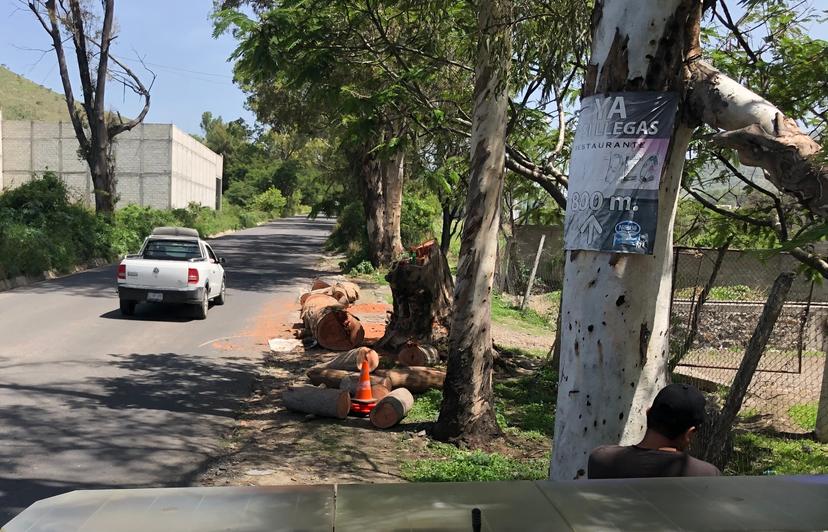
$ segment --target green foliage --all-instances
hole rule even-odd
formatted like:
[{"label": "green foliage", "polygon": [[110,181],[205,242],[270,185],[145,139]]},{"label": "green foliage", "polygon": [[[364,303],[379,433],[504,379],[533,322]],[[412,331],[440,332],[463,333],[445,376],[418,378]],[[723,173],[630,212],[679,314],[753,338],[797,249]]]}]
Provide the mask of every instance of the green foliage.
[{"label": "green foliage", "polygon": [[351,268],[349,273],[353,274],[370,275],[377,271],[375,267],[368,261],[363,261]]},{"label": "green foliage", "polygon": [[368,261],[367,252],[368,248],[365,213],[361,202],[354,202],[347,205],[341,212],[337,220],[337,224],[326,242],[326,248],[332,251],[343,252],[347,255],[347,260],[343,265],[343,271],[349,271],[358,264]]},{"label": "green foliage", "polygon": [[538,480],[547,478],[549,461],[547,457],[526,459],[518,459],[507,457],[497,453],[487,453],[480,451],[464,451],[447,444],[430,443],[428,446],[445,456],[442,458],[417,460],[404,462],[401,469],[401,474],[406,480],[416,482],[478,482],[493,481]]},{"label": "green foliage", "polygon": [[413,405],[406,418],[406,421],[415,422],[434,422],[439,414],[442,397],[442,392],[439,390],[428,390],[427,392],[417,397]]},{"label": "green foliage", "polygon": [[[708,295],[708,300],[715,301],[764,301],[768,296],[761,290],[744,285],[724,285],[712,287]],[[688,299],[697,297],[702,288],[687,287],[675,291],[678,298]]]},{"label": "green foliage", "polygon": [[798,426],[807,431],[812,431],[815,429],[816,425],[818,409],[818,405],[815,401],[814,403],[797,404],[792,406],[788,409],[788,415]]},{"label": "green foliage", "polygon": [[436,219],[440,212],[439,204],[434,197],[418,197],[411,195],[404,195],[401,210],[400,232],[403,246],[407,248],[421,243],[434,237],[433,229]]},{"label": "green foliage", "polygon": [[109,255],[108,243],[109,229],[103,220],[81,206],[73,204],[65,184],[52,173],[47,172],[43,176],[0,195],[0,278],[12,277],[20,275],[36,275],[48,270],[68,271],[76,264],[98,257],[105,257]]},{"label": "green foliage", "polygon": [[129,205],[116,211],[110,220],[73,201],[64,183],[52,173],[48,173],[19,187],[0,194],[0,279],[24,275],[38,275],[45,271],[67,272],[77,265],[95,258],[110,259],[138,251],[145,237],[157,226],[184,226],[194,228],[204,237],[228,230],[250,227],[274,215],[230,205],[219,212],[193,203],[185,209],[165,210]]},{"label": "green foliage", "polygon": [[828,474],[828,444],[823,444],[812,440],[788,439],[765,434],[747,433],[737,433],[734,439],[734,455],[725,471],[726,474],[739,475],[762,475],[766,474],[785,475],[821,475]]},{"label": "green foliage", "polygon": [[558,373],[545,366],[532,375],[496,383],[494,387],[496,398],[497,411],[502,415],[505,427],[513,427],[524,433],[530,433],[551,437],[554,429],[554,415],[557,392]]},{"label": "green foliage", "polygon": [[544,332],[554,328],[554,320],[540,315],[534,310],[528,307],[522,311],[517,307],[508,303],[500,295],[496,295],[492,298],[491,309],[491,316],[493,321],[517,327],[524,330]]},{"label": "green foliage", "polygon": [[267,191],[262,192],[255,197],[252,202],[252,206],[256,210],[272,214],[280,214],[287,203],[287,201],[280,191],[280,190],[274,187],[270,187]]}]

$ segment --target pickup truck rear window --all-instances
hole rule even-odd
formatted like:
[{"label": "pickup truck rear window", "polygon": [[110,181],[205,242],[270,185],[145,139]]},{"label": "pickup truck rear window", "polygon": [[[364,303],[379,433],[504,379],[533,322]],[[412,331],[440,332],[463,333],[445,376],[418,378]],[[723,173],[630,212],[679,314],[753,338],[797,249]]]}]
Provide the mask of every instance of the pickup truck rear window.
[{"label": "pickup truck rear window", "polygon": [[197,242],[169,240],[150,240],[147,244],[142,255],[144,259],[161,260],[187,260],[191,259],[202,258],[201,252]]}]

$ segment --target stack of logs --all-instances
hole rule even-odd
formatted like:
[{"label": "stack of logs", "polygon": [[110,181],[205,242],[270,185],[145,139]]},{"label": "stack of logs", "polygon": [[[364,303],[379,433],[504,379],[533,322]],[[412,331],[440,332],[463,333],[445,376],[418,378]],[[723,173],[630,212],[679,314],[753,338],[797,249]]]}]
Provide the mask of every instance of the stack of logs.
[{"label": "stack of logs", "polygon": [[[299,336],[313,336],[319,345],[329,350],[342,352],[330,361],[313,367],[306,373],[311,385],[292,386],[283,393],[283,403],[290,410],[319,416],[344,419],[350,411],[351,398],[356,392],[363,361],[368,362],[373,397],[378,400],[370,415],[371,424],[379,428],[389,428],[400,422],[407,414],[414,402],[414,394],[420,394],[432,389],[442,389],[446,372],[430,367],[440,362],[440,356],[435,347],[410,341],[401,347],[398,353],[379,353],[364,344],[364,333],[359,319],[347,310],[359,297],[359,286],[349,282],[327,283],[317,279],[309,292],[301,296],[301,317],[305,328]],[[387,360],[384,366],[401,365],[390,369],[378,369],[382,358]]]}]

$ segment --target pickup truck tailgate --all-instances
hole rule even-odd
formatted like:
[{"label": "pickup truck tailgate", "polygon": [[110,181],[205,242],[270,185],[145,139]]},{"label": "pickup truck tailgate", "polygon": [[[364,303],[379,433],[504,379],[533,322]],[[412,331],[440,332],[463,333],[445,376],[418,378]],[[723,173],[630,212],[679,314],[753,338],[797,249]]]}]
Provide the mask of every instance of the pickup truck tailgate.
[{"label": "pickup truck tailgate", "polygon": [[129,259],[125,261],[126,267],[126,279],[121,281],[122,285],[139,288],[166,290],[188,289],[188,270],[192,265],[187,262],[140,259]]}]

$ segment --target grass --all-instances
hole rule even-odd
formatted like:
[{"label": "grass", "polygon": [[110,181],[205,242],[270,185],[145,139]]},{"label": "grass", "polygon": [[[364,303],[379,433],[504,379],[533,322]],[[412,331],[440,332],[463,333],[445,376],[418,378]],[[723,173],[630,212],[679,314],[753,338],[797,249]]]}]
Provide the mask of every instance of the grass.
[{"label": "grass", "polygon": [[544,334],[554,329],[554,322],[530,308],[522,310],[515,306],[508,303],[499,295],[496,295],[492,298],[491,307],[491,311],[492,321],[503,325],[518,328],[525,331]]},{"label": "grass", "polygon": [[463,451],[451,445],[432,442],[428,447],[440,457],[405,462],[401,469],[401,475],[407,480],[414,482],[473,482],[511,480],[538,480],[547,478],[549,461],[548,457],[524,459],[510,458],[497,453],[488,453],[480,451]]},{"label": "grass", "polygon": [[811,431],[815,429],[816,425],[818,408],[818,405],[815,401],[814,403],[798,404],[791,406],[788,410],[788,415],[792,420],[793,422],[804,430]]},{"label": "grass", "polygon": [[819,474],[828,474],[828,444],[822,444],[812,440],[786,439],[765,434],[751,433],[743,433],[735,435],[734,446],[734,455],[725,471],[728,475],[765,475],[769,474],[784,475]]},{"label": "grass", "polygon": [[[429,456],[404,462],[401,471],[406,480],[419,482],[452,481],[530,480],[547,478],[549,459],[547,452],[541,457],[528,458],[507,456],[503,453],[459,450],[454,446],[431,441],[428,445]],[[547,446],[554,427],[554,404],[556,392],[557,374],[549,369],[540,369],[533,375],[495,383],[496,415],[501,428],[519,445],[521,440]],[[442,399],[442,391],[432,390],[416,398],[406,421],[417,422],[430,422],[436,420]]]},{"label": "grass", "polygon": [[56,122],[69,120],[64,96],[37,84],[11,71],[0,65],[0,106],[5,120],[32,120]]},{"label": "grass", "polygon": [[[708,296],[708,301],[748,301],[752,302],[759,301],[765,301],[767,296],[763,291],[744,285],[730,285],[726,286],[716,286],[712,288]],[[684,299],[690,299],[699,295],[701,288],[688,287],[676,290],[676,297]]]}]

